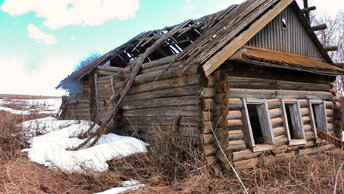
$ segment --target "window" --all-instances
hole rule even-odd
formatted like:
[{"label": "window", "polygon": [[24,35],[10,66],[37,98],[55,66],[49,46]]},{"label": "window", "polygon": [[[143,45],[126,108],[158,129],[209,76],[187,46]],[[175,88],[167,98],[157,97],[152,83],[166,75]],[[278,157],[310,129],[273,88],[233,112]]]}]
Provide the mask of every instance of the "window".
[{"label": "window", "polygon": [[309,100],[309,104],[311,120],[313,129],[316,135],[316,129],[318,129],[328,132],[327,125],[327,119],[325,107],[325,102],[322,100]]},{"label": "window", "polygon": [[306,143],[302,120],[301,116],[300,105],[298,101],[296,100],[287,100],[281,99],[282,105],[282,112],[284,120],[284,124],[286,131],[287,138],[290,145],[295,145],[304,144]]},{"label": "window", "polygon": [[287,20],[284,16],[281,20],[282,24],[282,29],[286,30],[287,28]]},{"label": "window", "polygon": [[265,99],[248,99],[244,98],[243,101],[244,106],[243,109],[245,121],[245,131],[248,143],[252,147],[254,152],[257,151],[271,150],[273,148],[272,144],[274,144],[274,136],[273,136],[269,113],[268,112],[267,104]]}]

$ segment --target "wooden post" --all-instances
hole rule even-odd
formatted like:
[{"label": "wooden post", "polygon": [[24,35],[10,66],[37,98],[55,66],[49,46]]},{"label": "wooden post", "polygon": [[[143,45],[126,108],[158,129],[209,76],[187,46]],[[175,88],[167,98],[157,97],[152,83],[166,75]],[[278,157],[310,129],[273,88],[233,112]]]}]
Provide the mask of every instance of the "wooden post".
[{"label": "wooden post", "polygon": [[98,114],[99,110],[99,106],[98,91],[98,82],[97,84],[98,80],[98,75],[96,72],[94,75],[95,90],[95,94],[96,108],[96,114]]}]

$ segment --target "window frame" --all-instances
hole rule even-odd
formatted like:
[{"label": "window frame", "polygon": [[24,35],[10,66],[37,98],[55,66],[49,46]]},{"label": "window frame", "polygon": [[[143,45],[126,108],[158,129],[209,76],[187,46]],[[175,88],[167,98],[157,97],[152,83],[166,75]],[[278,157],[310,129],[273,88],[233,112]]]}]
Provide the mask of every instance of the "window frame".
[{"label": "window frame", "polygon": [[318,128],[321,130],[327,133],[328,133],[328,129],[327,124],[328,126],[327,120],[326,107],[325,100],[315,99],[310,99],[309,101],[308,99],[309,110],[310,108],[311,123],[316,139],[317,137],[317,133],[316,129],[317,129],[316,119],[314,118],[315,114],[314,113],[313,106],[311,105],[316,105],[320,106],[320,114],[322,122],[321,125],[323,125],[324,129]]},{"label": "window frame", "polygon": [[[288,140],[288,144],[291,145],[299,145],[306,144],[305,134],[304,130],[304,126],[303,124],[301,110],[299,101],[295,99],[281,99],[282,116],[284,121],[284,126],[286,131],[286,135]],[[293,115],[291,115],[293,121],[292,122],[296,123],[296,127],[295,125],[293,128],[297,127],[296,131],[297,130],[298,130],[300,134],[298,135],[301,137],[297,138],[291,138],[291,132],[289,126],[287,112],[286,105],[290,105],[291,103],[293,107],[295,112],[295,114]]]},{"label": "window frame", "polygon": [[[243,107],[245,130],[246,138],[248,145],[252,148],[253,152],[272,150],[274,147],[275,141],[274,136],[272,130],[271,120],[270,115],[268,110],[268,106],[265,98],[263,99],[256,99],[244,98],[242,99],[243,103]],[[255,104],[261,106],[259,111],[257,110],[260,123],[261,127],[261,131],[264,142],[263,144],[257,144],[255,143],[252,129],[248,110],[247,105],[248,104]],[[265,122],[262,125],[261,121]]]}]

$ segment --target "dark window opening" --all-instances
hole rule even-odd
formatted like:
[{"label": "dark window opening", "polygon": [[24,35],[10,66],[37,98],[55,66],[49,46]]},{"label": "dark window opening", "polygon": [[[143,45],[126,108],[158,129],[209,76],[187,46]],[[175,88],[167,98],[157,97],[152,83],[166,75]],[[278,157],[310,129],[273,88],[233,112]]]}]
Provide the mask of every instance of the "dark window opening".
[{"label": "dark window opening", "polygon": [[289,104],[286,104],[285,109],[286,107],[287,120],[289,128],[290,134],[291,139],[295,139],[296,137],[295,131],[295,127],[294,124],[296,123],[293,123],[292,118],[292,110],[291,112],[292,107],[291,106],[293,105]]},{"label": "dark window opening", "polygon": [[258,106],[253,104],[247,104],[248,112],[251,126],[253,135],[253,138],[255,142],[255,144],[263,144],[264,142],[262,131],[261,122],[260,124],[259,117],[257,109]]},{"label": "dark window opening", "polygon": [[282,29],[287,29],[287,19],[286,18],[282,18],[281,20],[282,24]]},{"label": "dark window opening", "polygon": [[312,104],[313,114],[315,126],[318,130],[319,129],[326,131],[326,120],[324,113],[325,115],[324,111],[325,111],[322,104]]}]

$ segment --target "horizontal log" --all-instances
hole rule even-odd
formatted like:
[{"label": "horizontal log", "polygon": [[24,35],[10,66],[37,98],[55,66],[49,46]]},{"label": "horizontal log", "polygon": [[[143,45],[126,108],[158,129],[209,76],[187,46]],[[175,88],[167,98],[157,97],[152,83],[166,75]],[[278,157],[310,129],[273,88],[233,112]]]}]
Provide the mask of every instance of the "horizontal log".
[{"label": "horizontal log", "polygon": [[237,140],[235,141],[229,141],[228,144],[229,144],[227,148],[225,150],[230,152],[234,152],[244,150],[246,149],[246,145],[244,141],[242,140]]},{"label": "horizontal log", "polygon": [[271,120],[273,118],[280,117],[281,115],[281,111],[282,113],[281,108],[273,108],[275,109],[271,109],[268,111],[270,115]]},{"label": "horizontal log", "polygon": [[302,108],[300,109],[301,113],[301,116],[309,115],[309,108],[308,107],[306,108]]},{"label": "horizontal log", "polygon": [[153,108],[141,109],[124,111],[122,115],[124,116],[122,117],[154,117],[183,116],[191,116],[189,117],[195,116],[195,117],[199,115],[199,110],[197,106],[181,106],[179,107],[169,107]]},{"label": "horizontal log", "polygon": [[214,88],[201,88],[200,91],[200,98],[213,98],[215,96],[216,92]]},{"label": "horizontal log", "polygon": [[94,71],[100,75],[110,76],[114,76],[118,73],[110,71],[99,70]]},{"label": "horizontal log", "polygon": [[148,99],[152,99],[170,97],[175,97],[186,96],[199,95],[200,91],[200,90],[199,86],[187,86],[185,87],[181,87],[171,88],[160,90],[150,91],[132,95],[127,94],[125,98],[124,102],[131,101]]},{"label": "horizontal log", "polygon": [[191,105],[195,105],[197,108],[200,101],[197,96],[192,96],[175,97],[167,98],[161,98],[145,100],[133,101],[128,101],[124,102],[122,106],[121,106],[123,110],[132,110],[149,108],[166,107],[180,106]]},{"label": "horizontal log", "polygon": [[142,64],[141,68],[144,69],[145,69],[158,66],[165,64],[174,62],[175,60],[175,56],[173,55],[171,56],[165,57],[160,59],[149,62]]},{"label": "horizontal log", "polygon": [[326,109],[326,113],[327,117],[332,117],[333,115],[333,110],[331,109]]},{"label": "horizontal log", "polygon": [[305,123],[310,123],[311,119],[310,116],[303,116],[302,118],[302,122]]},{"label": "horizontal log", "polygon": [[128,72],[129,70],[129,68],[114,67],[110,66],[97,66],[97,70],[107,71],[114,72],[120,72],[118,71]]},{"label": "horizontal log", "polygon": [[333,107],[333,102],[331,101],[325,101],[326,109],[332,109]]},{"label": "horizontal log", "polygon": [[280,108],[280,100],[278,99],[267,99],[266,101],[268,105],[268,109],[271,109]]},{"label": "horizontal log", "polygon": [[215,142],[215,138],[213,134],[211,133],[209,134],[203,134],[201,137],[203,144],[213,144]]},{"label": "horizontal log", "polygon": [[292,90],[311,91],[330,91],[331,88],[329,84],[318,84],[302,82],[282,81],[281,80],[267,79],[252,78],[242,77],[237,77],[229,76],[227,80],[231,83],[229,84],[231,88],[240,88],[255,89],[259,89],[280,90]]},{"label": "horizontal log", "polygon": [[331,100],[333,96],[332,96],[330,92],[307,91],[284,90],[269,90],[249,89],[245,89],[231,88],[228,94],[230,98],[294,98],[298,99],[302,98],[317,99],[326,99]]},{"label": "horizontal log", "polygon": [[286,133],[286,131],[284,127],[275,127],[277,128],[273,128],[273,132],[274,136],[275,137],[283,135],[287,134]]},{"label": "horizontal log", "polygon": [[[135,86],[143,84],[160,80],[171,79],[185,76],[185,73],[178,68],[173,68],[175,69],[161,70],[155,71],[142,74],[136,76],[134,81],[133,86]],[[188,72],[189,75],[196,74],[197,74],[197,66],[193,66]]]},{"label": "horizontal log", "polygon": [[328,27],[327,26],[326,24],[321,24],[319,25],[313,26],[311,27],[312,31],[317,31],[324,30]]},{"label": "horizontal log", "polygon": [[306,139],[292,139],[289,143],[290,147],[291,146],[303,145],[307,143]]},{"label": "horizontal log", "polygon": [[303,155],[316,153],[331,149],[335,148],[335,145],[331,144],[327,144],[329,145],[319,146],[321,147],[308,148],[299,150],[299,155]]},{"label": "horizontal log", "polygon": [[225,117],[229,120],[234,119],[241,119],[242,118],[242,114],[240,110],[236,110],[238,111],[229,111],[227,117]]},{"label": "horizontal log", "polygon": [[328,123],[327,126],[328,130],[331,131],[334,129],[334,125],[332,123]]},{"label": "horizontal log", "polygon": [[230,110],[234,110],[241,109],[243,107],[243,103],[241,99],[239,98],[229,98],[228,105]]},{"label": "horizontal log", "polygon": [[190,75],[192,76],[187,76],[175,78],[173,79],[163,80],[151,82],[144,84],[132,87],[128,92],[128,94],[133,94],[150,91],[157,90],[165,89],[170,88],[180,87],[184,86],[195,85],[199,84],[200,75]]},{"label": "horizontal log", "polygon": [[236,170],[240,170],[244,169],[253,168],[257,166],[259,161],[258,158],[250,158],[252,159],[242,160],[234,162],[234,166]]},{"label": "horizontal log", "polygon": [[[124,123],[130,125],[165,125],[174,126],[172,125],[189,126],[198,126],[199,124],[199,118],[197,117],[182,117],[179,119],[177,118],[179,117],[167,117],[163,118],[151,117],[127,117],[123,118],[123,120]],[[178,125],[178,120],[179,120],[179,124]]]},{"label": "horizontal log", "polygon": [[309,131],[305,132],[305,139],[308,140],[312,140],[316,137],[315,136],[313,131]]},{"label": "horizontal log", "polygon": [[234,162],[242,160],[245,160],[258,157],[261,153],[259,152],[254,153],[249,149],[244,149],[246,150],[236,151],[238,152],[233,152],[232,157],[232,161]]},{"label": "horizontal log", "polygon": [[238,140],[242,140],[243,138],[243,134],[242,130],[234,130],[232,131],[228,131],[228,139],[229,141]]},{"label": "horizontal log", "polygon": [[162,65],[149,68],[145,69],[141,69],[140,73],[145,73],[159,70],[168,69],[172,68],[181,67],[183,66],[181,62],[173,62],[175,63],[162,64]]},{"label": "horizontal log", "polygon": [[308,105],[309,107],[308,102],[308,100],[304,99],[300,99],[299,102],[300,104],[300,108],[305,108],[305,107],[309,108]]},{"label": "horizontal log", "polygon": [[207,122],[203,122],[203,127],[202,125],[203,133],[206,134],[212,133],[212,130],[216,129],[215,128],[215,124],[213,122],[205,121]]},{"label": "horizontal log", "polygon": [[304,131],[306,132],[307,131],[311,131],[312,129],[312,128],[311,124],[304,124]]},{"label": "horizontal log", "polygon": [[169,133],[173,131],[177,133],[177,134],[181,134],[189,136],[197,136],[198,134],[198,129],[197,127],[181,126],[177,127],[172,125],[168,126],[163,126],[145,125],[125,125],[123,128],[124,130],[135,131],[146,133],[158,134],[160,132],[165,133]]},{"label": "horizontal log", "polygon": [[214,156],[216,153],[218,149],[217,148],[217,147],[212,144],[207,144],[203,145],[203,148],[205,156]]},{"label": "horizontal log", "polygon": [[227,125],[228,127],[237,126],[242,126],[243,124],[241,119],[232,119],[234,120],[229,120],[227,121]]},{"label": "horizontal log", "polygon": [[282,136],[275,137],[275,143],[276,145],[285,144],[288,142],[288,138],[284,135],[280,135]]},{"label": "horizontal log", "polygon": [[282,126],[283,124],[283,119],[280,117],[275,118],[271,119],[271,124],[273,129],[274,128],[278,126]]}]

